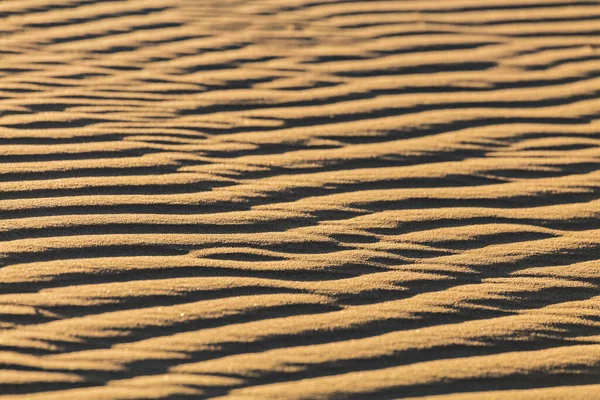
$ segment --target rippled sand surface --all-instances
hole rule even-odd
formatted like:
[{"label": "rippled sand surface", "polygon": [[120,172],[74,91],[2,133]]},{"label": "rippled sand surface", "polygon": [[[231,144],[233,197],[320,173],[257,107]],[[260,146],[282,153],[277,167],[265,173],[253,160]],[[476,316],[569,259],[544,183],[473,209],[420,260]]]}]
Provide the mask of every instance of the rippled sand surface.
[{"label": "rippled sand surface", "polygon": [[397,399],[593,399],[600,393],[600,1],[549,0],[423,0],[419,1],[289,0],[5,0],[0,2],[0,395],[1,399]]}]

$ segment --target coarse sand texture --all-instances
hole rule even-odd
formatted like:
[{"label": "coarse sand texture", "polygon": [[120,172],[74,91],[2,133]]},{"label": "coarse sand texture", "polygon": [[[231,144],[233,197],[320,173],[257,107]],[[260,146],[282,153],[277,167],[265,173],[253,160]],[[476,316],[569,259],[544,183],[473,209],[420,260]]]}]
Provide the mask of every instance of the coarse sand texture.
[{"label": "coarse sand texture", "polygon": [[600,0],[0,0],[0,400],[285,399],[600,400]]}]

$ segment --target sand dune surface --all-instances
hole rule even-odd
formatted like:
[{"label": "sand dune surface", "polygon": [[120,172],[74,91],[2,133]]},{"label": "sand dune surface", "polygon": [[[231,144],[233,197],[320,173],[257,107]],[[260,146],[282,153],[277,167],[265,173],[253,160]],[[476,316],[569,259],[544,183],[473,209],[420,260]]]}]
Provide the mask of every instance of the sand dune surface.
[{"label": "sand dune surface", "polygon": [[285,0],[7,0],[0,3],[0,399],[437,399],[592,399],[600,396],[600,2],[596,0]]}]

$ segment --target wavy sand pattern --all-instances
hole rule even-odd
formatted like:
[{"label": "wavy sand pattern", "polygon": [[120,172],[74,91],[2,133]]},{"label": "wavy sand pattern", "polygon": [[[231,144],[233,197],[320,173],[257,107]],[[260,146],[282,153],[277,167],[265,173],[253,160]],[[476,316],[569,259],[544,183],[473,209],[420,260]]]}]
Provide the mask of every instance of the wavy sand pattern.
[{"label": "wavy sand pattern", "polygon": [[84,399],[215,398],[244,399],[514,399],[590,399],[600,395],[600,6],[599,0],[424,0],[420,1],[290,0],[8,0],[0,2],[0,387],[1,399]]}]

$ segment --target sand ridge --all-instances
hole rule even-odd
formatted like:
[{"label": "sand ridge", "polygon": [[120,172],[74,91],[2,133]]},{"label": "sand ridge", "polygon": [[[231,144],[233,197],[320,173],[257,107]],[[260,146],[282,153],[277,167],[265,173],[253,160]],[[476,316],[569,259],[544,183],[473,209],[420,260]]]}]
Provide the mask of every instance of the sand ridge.
[{"label": "sand ridge", "polygon": [[600,119],[600,3],[596,0],[421,0],[288,0],[19,0],[0,3],[0,399],[160,399],[164,398],[293,399],[373,398],[448,399],[589,399],[600,394]]}]

